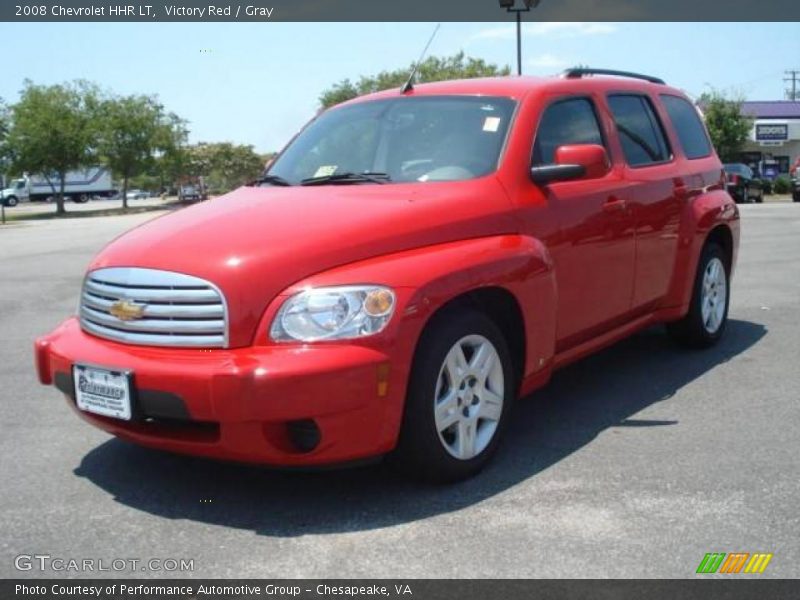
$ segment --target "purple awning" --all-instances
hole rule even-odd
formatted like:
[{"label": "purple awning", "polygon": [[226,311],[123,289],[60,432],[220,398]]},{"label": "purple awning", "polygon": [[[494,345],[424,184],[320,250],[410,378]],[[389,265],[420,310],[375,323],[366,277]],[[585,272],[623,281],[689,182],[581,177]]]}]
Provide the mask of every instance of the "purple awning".
[{"label": "purple awning", "polygon": [[754,118],[771,119],[800,119],[800,101],[747,101],[742,103],[741,107],[742,113]]}]

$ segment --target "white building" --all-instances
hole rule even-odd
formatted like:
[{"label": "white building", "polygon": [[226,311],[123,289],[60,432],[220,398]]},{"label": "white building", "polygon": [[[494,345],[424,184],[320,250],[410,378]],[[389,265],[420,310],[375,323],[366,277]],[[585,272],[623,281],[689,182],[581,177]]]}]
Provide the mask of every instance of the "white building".
[{"label": "white building", "polygon": [[777,175],[787,175],[791,166],[800,156],[800,101],[755,101],[742,103],[742,112],[755,120],[749,141],[746,145],[742,156],[742,162],[752,166],[761,168],[765,161],[777,170]]}]

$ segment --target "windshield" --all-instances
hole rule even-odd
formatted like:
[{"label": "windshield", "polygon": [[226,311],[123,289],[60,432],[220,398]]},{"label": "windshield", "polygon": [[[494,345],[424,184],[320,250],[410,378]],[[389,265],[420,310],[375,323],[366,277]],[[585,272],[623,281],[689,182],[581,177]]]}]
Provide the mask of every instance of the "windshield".
[{"label": "windshield", "polygon": [[[308,125],[290,144],[270,167],[267,175],[295,185],[311,179],[340,181],[345,174],[376,174],[391,182],[467,180],[493,172],[496,168],[515,105],[514,100],[497,97],[439,96],[435,97],[402,97],[358,103],[333,109],[324,113]],[[344,181],[375,182],[374,178],[351,178]]]},{"label": "windshield", "polygon": [[742,175],[748,178],[752,178],[753,174],[750,168],[743,164],[725,164],[724,167],[726,172],[731,173]]}]

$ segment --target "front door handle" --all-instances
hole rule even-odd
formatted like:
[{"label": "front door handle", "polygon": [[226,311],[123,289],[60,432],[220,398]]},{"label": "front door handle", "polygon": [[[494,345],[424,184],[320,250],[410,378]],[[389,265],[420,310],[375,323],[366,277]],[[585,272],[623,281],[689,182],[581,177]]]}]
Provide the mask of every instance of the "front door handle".
[{"label": "front door handle", "polygon": [[603,205],[603,210],[609,212],[615,212],[623,210],[626,208],[627,204],[625,200],[614,196],[610,196]]}]

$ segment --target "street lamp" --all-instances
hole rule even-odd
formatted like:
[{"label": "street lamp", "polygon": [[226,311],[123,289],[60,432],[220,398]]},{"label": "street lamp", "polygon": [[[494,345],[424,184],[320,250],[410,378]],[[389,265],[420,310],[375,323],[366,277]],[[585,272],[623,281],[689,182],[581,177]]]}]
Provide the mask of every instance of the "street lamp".
[{"label": "street lamp", "polygon": [[517,0],[498,0],[501,8],[505,8],[508,13],[515,13],[516,17],[517,31],[517,69],[518,75],[522,74],[521,62],[522,58],[521,51],[521,13],[528,12],[539,5],[540,0],[522,0],[523,7],[516,7]]}]

